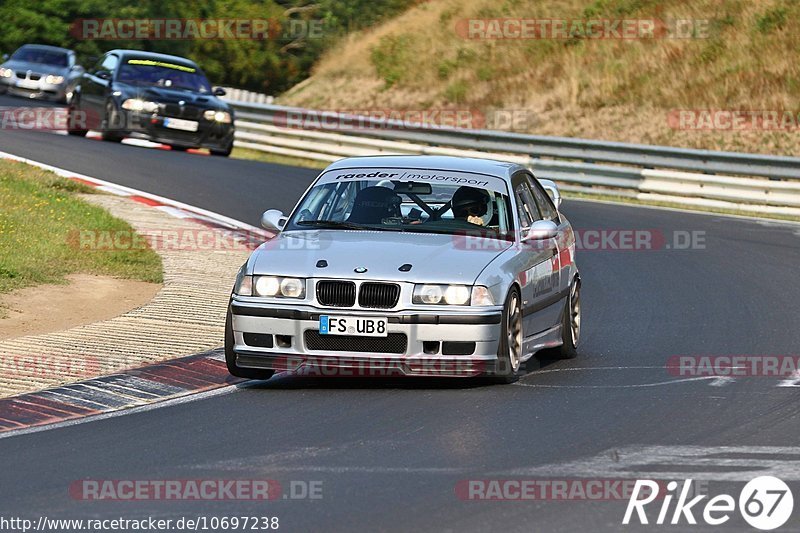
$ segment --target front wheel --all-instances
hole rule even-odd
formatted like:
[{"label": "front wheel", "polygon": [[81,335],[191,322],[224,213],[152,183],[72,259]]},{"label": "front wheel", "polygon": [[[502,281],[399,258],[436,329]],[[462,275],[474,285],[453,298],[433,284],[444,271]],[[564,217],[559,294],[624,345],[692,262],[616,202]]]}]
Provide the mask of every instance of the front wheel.
[{"label": "front wheel", "polygon": [[224,338],[224,345],[226,365],[230,374],[234,376],[247,379],[264,380],[270,379],[274,374],[274,370],[242,368],[236,364],[236,355],[233,349],[234,342],[232,326],[232,316],[229,308],[226,318]]},{"label": "front wheel", "polygon": [[505,303],[501,323],[500,339],[498,352],[497,365],[494,374],[494,379],[501,383],[511,383],[517,380],[521,366],[523,333],[522,324],[522,311],[519,290],[515,287],[510,290]]},{"label": "front wheel", "polygon": [[106,106],[101,125],[101,136],[102,140],[106,141],[119,143],[123,140],[124,134],[119,131],[119,116],[116,112],[113,105],[110,101]]},{"label": "front wheel", "polygon": [[221,150],[210,149],[210,154],[214,156],[229,157],[232,152],[233,146],[233,142],[231,142],[228,146]]}]

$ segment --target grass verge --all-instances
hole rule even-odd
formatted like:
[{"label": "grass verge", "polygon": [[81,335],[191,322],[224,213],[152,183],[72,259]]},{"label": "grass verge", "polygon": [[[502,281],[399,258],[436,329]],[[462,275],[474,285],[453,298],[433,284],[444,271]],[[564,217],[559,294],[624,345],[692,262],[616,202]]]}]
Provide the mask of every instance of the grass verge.
[{"label": "grass verge", "polygon": [[278,155],[251,149],[234,147],[231,157],[242,159],[247,159],[283,165],[317,169],[324,169],[328,164],[321,161]]},{"label": "grass verge", "polygon": [[70,236],[81,230],[111,231],[133,231],[130,225],[99,207],[85,201],[76,194],[95,192],[92,188],[79,183],[61,178],[50,172],[18,162],[0,160],[0,294],[24,287],[48,283],[64,283],[65,276],[74,273],[99,274],[150,282],[162,283],[162,266],[160,257],[151,249],[108,251],[79,250]]}]

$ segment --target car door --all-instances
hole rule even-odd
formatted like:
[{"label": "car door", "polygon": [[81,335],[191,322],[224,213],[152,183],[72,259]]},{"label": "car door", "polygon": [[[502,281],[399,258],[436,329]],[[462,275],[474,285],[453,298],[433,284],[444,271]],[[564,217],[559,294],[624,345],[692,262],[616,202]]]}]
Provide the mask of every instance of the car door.
[{"label": "car door", "polygon": [[[519,263],[519,273],[518,278],[522,290],[523,326],[526,337],[538,334],[552,327],[551,300],[558,287],[558,271],[554,264],[554,258],[557,258],[557,249],[553,240],[532,240],[524,243],[520,242],[518,255]],[[520,230],[520,239],[524,236],[532,223],[543,219],[532,192],[528,172],[519,172],[512,180]]]},{"label": "car door", "polygon": [[111,84],[111,79],[118,63],[118,58],[115,54],[109,53],[102,57],[92,69],[83,75],[81,87],[80,106],[87,113],[90,124],[97,127],[102,119],[105,105]]},{"label": "car door", "polygon": [[559,213],[552,200],[545,190],[535,177],[529,175],[529,180],[532,192],[538,208],[543,219],[553,221],[558,225],[559,235],[555,242],[557,253],[554,265],[558,273],[558,294],[564,294],[569,288],[573,266],[574,250],[574,236],[568,220]]}]

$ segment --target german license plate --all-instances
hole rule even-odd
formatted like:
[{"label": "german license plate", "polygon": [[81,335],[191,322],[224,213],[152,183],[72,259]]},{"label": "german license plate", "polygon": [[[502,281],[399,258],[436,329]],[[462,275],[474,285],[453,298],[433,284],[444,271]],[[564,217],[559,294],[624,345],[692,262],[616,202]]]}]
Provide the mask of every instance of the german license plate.
[{"label": "german license plate", "polygon": [[319,333],[323,335],[342,335],[355,336],[386,337],[388,334],[387,329],[388,320],[384,317],[333,316],[321,315],[319,325]]},{"label": "german license plate", "polygon": [[166,128],[168,128],[186,131],[195,132],[198,130],[198,122],[194,121],[187,120],[174,118],[165,118],[163,123]]},{"label": "german license plate", "polygon": [[38,81],[26,80],[18,80],[17,83],[17,87],[23,88],[26,89],[38,89],[39,87],[39,83]]}]

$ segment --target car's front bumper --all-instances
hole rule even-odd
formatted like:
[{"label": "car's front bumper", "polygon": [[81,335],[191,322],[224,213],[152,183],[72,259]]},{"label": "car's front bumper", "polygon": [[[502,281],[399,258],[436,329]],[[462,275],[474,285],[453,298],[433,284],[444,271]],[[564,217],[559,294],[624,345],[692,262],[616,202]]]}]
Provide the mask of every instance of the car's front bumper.
[{"label": "car's front bumper", "polygon": [[66,82],[59,84],[47,84],[42,80],[38,81],[20,80],[13,78],[2,78],[0,81],[0,87],[6,90],[7,94],[27,98],[54,101],[65,101],[68,90],[68,86]]},{"label": "car's front bumper", "polygon": [[[322,309],[310,306],[286,307],[266,306],[232,300],[231,307],[233,336],[237,365],[243,368],[289,370],[314,375],[367,377],[389,375],[448,376],[471,376],[493,372],[496,363],[501,325],[501,308],[464,309],[461,313],[450,309],[437,313],[410,310],[390,311],[372,311],[341,309]],[[386,342],[374,337],[366,337],[318,335],[320,315],[369,317],[386,317],[388,321]],[[390,342],[404,337],[404,343]]]},{"label": "car's front bumper", "polygon": [[235,130],[233,123],[228,124],[205,120],[201,117],[198,121],[198,130],[194,132],[164,127],[164,119],[168,117],[146,113],[122,111],[123,124],[120,128],[125,134],[165,144],[187,148],[205,148],[223,151],[233,143]]}]

